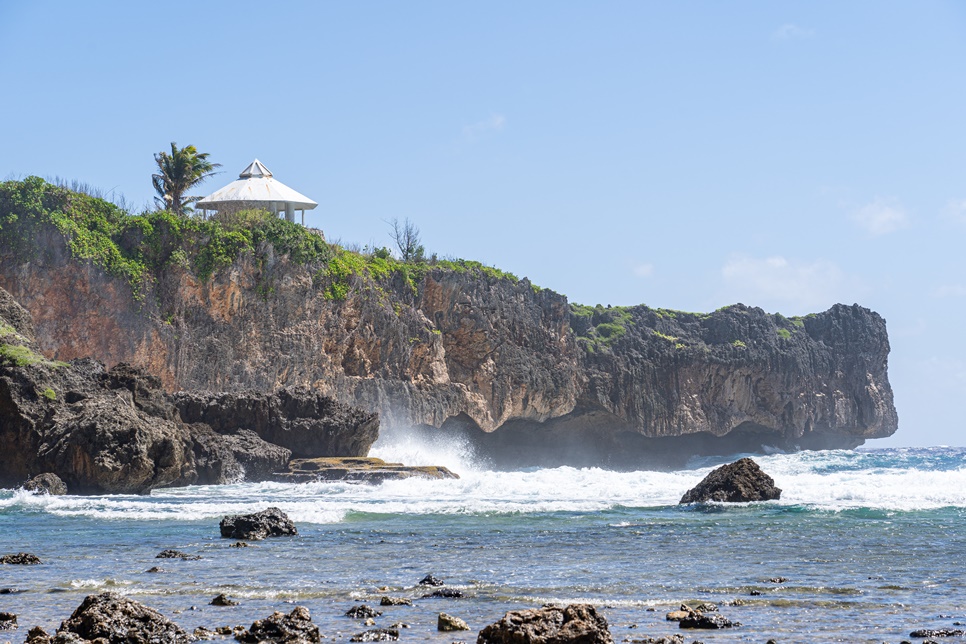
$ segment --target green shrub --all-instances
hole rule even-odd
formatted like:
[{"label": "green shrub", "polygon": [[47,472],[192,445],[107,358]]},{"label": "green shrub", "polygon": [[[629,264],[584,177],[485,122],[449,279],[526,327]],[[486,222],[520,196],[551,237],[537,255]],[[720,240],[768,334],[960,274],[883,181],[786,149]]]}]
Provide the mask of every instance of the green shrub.
[{"label": "green shrub", "polygon": [[43,397],[47,398],[48,400],[55,401],[57,397],[56,392],[51,388],[46,388],[42,393]]}]

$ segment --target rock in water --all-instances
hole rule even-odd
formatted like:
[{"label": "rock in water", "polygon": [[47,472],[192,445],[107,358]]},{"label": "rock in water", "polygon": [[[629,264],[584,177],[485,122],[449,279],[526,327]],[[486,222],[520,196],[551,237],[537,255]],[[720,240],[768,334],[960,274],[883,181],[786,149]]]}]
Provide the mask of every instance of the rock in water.
[{"label": "rock in water", "polygon": [[438,631],[445,632],[470,630],[470,629],[466,622],[460,618],[443,613],[439,613],[437,627]]},{"label": "rock in water", "polygon": [[15,565],[35,565],[43,563],[38,557],[32,554],[20,552],[16,554],[0,556],[0,564]]},{"label": "rock in water", "polygon": [[413,605],[412,601],[406,598],[393,597],[387,596],[383,596],[380,601],[380,606],[411,606]]},{"label": "rock in water", "polygon": [[349,609],[344,615],[348,617],[358,619],[365,619],[377,617],[383,614],[382,613],[364,604],[356,606]]},{"label": "rock in water", "polygon": [[276,507],[271,507],[255,514],[226,516],[220,523],[221,537],[236,539],[259,540],[272,536],[282,536],[297,535],[297,530],[295,525],[286,514]]},{"label": "rock in water", "polygon": [[350,638],[350,642],[374,642],[397,641],[399,638],[399,631],[395,629],[371,629],[355,635]]},{"label": "rock in water", "polygon": [[696,486],[687,492],[681,499],[680,504],[714,502],[750,502],[780,499],[781,489],[777,488],[773,479],[762,471],[756,462],[749,458],[743,458],[735,462],[722,466],[712,471]]},{"label": "rock in water", "polygon": [[551,607],[508,612],[501,620],[484,628],[478,635],[477,644],[614,644],[606,619],[598,614],[595,607],[585,604],[573,604],[565,608]]},{"label": "rock in water", "polygon": [[56,474],[50,473],[43,473],[32,478],[24,483],[23,488],[27,491],[52,495],[66,495],[68,491],[66,484]]},{"label": "rock in water", "polygon": [[215,606],[228,607],[232,606],[236,606],[240,603],[231,599],[225,594],[223,593],[218,595],[211,600],[210,605]]},{"label": "rock in water", "polygon": [[18,622],[16,614],[0,611],[0,630],[12,630],[18,628]]},{"label": "rock in water", "polygon": [[311,622],[311,616],[309,611],[306,607],[297,606],[289,615],[279,612],[275,612],[267,618],[255,621],[247,631],[235,636],[238,641],[248,644],[254,644],[266,642],[292,644],[315,643],[320,642],[320,633],[318,627]]},{"label": "rock in water", "polygon": [[419,583],[419,585],[425,585],[437,587],[443,586],[444,582],[432,574],[427,574]]},{"label": "rock in water", "polygon": [[187,561],[192,560],[200,560],[203,558],[198,555],[193,555],[176,550],[171,549],[167,549],[160,552],[155,558],[170,559],[179,559]]},{"label": "rock in water", "polygon": [[707,615],[697,612],[691,612],[688,617],[680,620],[679,625],[681,629],[718,629],[738,627],[740,623],[731,621],[719,614]]},{"label": "rock in water", "polygon": [[191,641],[190,636],[176,624],[165,617],[159,612],[140,603],[112,592],[87,596],[70,618],[63,622],[57,633],[72,633],[86,640],[94,640],[101,637],[106,644],[124,644],[158,642],[169,644],[186,644]]}]

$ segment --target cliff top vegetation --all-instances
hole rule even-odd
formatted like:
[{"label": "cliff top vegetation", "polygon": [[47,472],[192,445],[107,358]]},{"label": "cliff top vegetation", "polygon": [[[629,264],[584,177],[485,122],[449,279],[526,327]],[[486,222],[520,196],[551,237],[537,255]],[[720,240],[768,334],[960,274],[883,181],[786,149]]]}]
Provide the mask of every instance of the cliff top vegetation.
[{"label": "cliff top vegetation", "polygon": [[50,251],[44,239],[54,230],[65,242],[73,258],[90,261],[110,274],[125,280],[140,299],[164,269],[176,266],[189,271],[201,281],[207,281],[220,269],[230,265],[245,253],[264,255],[269,252],[310,268],[329,299],[340,300],[347,296],[354,277],[381,282],[399,279],[415,293],[420,281],[432,269],[461,273],[472,272],[486,278],[520,281],[515,275],[470,260],[412,256],[406,260],[396,259],[388,248],[352,250],[326,241],[321,231],[304,227],[259,210],[245,210],[205,219],[177,214],[168,209],[135,213],[102,198],[31,176],[23,180],[0,182],[0,243],[2,250],[26,257]]}]

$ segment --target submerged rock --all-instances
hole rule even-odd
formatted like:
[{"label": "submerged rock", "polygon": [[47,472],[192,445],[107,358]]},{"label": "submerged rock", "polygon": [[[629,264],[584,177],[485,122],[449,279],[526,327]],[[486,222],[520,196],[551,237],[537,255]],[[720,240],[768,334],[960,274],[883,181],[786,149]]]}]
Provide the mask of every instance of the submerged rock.
[{"label": "submerged rock", "polygon": [[391,628],[389,629],[371,629],[355,635],[350,638],[350,642],[376,642],[397,641],[399,638],[399,631]]},{"label": "submerged rock", "polygon": [[438,614],[437,630],[443,632],[471,630],[470,628],[464,620],[458,617],[443,613]]},{"label": "submerged rock", "polygon": [[200,560],[203,558],[199,555],[194,555],[171,549],[165,549],[158,554],[155,558],[168,559],[179,559],[187,561],[190,560]]},{"label": "submerged rock", "polygon": [[0,564],[11,565],[35,565],[43,563],[38,557],[32,554],[23,552],[19,553],[0,556]]},{"label": "submerged rock", "polygon": [[587,604],[575,604],[563,608],[552,606],[542,608],[508,612],[501,620],[484,628],[478,635],[477,644],[614,644],[605,618],[598,614],[595,607]]},{"label": "submerged rock", "polygon": [[722,466],[712,471],[696,486],[687,492],[680,500],[680,504],[715,502],[752,502],[780,499],[781,489],[777,488],[773,479],[761,470],[756,462],[750,458],[743,458],[735,462]]},{"label": "submerged rock", "polygon": [[23,488],[27,491],[52,495],[65,495],[69,492],[66,484],[55,474],[48,472],[35,476],[24,483]]},{"label": "submerged rock", "polygon": [[165,617],[161,613],[138,602],[112,592],[88,596],[58,630],[58,635],[62,633],[72,633],[86,640],[95,640],[103,637],[103,644],[123,644],[161,642],[168,644],[188,644],[191,640],[190,636],[176,624]]},{"label": "submerged rock", "polygon": [[220,524],[221,536],[225,538],[259,540],[269,537],[298,535],[295,525],[286,514],[276,507],[271,507],[263,511],[254,514],[244,515],[233,515],[224,517]]},{"label": "submerged rock", "polygon": [[318,627],[312,623],[309,609],[298,605],[288,616],[281,612],[275,612],[267,618],[255,621],[248,630],[235,635],[238,641],[248,644],[259,644],[263,642],[294,644],[319,643],[321,638]]},{"label": "submerged rock", "polygon": [[424,598],[463,598],[464,594],[461,590],[450,588],[441,588],[422,596]]}]

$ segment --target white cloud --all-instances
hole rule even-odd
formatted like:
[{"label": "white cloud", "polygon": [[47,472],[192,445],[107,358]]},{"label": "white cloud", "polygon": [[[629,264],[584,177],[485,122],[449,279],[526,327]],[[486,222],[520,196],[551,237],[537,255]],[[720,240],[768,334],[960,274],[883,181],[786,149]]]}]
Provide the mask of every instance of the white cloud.
[{"label": "white cloud", "polygon": [[810,262],[794,261],[781,256],[758,258],[742,255],[734,255],[726,262],[721,270],[724,292],[722,296],[729,302],[739,302],[772,310],[779,310],[790,313],[804,313],[824,309],[837,302],[849,303],[856,300],[858,288],[854,280],[850,278],[833,262],[821,259]]},{"label": "white cloud", "polygon": [[467,142],[474,142],[486,135],[500,131],[506,126],[506,119],[504,115],[500,114],[493,114],[487,118],[472,124],[463,127],[462,134],[462,139]]},{"label": "white cloud", "polygon": [[873,201],[854,211],[851,216],[852,220],[869,233],[876,236],[892,233],[907,226],[909,222],[908,215],[897,199],[876,197]]},{"label": "white cloud", "polygon": [[776,41],[781,41],[801,40],[813,37],[815,31],[790,23],[785,23],[772,32],[771,36],[771,40]]},{"label": "white cloud", "polygon": [[654,269],[653,264],[649,263],[638,263],[633,265],[632,271],[635,276],[639,278],[647,278],[652,276]]},{"label": "white cloud", "polygon": [[942,210],[942,215],[944,219],[952,223],[960,225],[966,225],[966,199],[958,199],[956,200],[950,200]]}]

